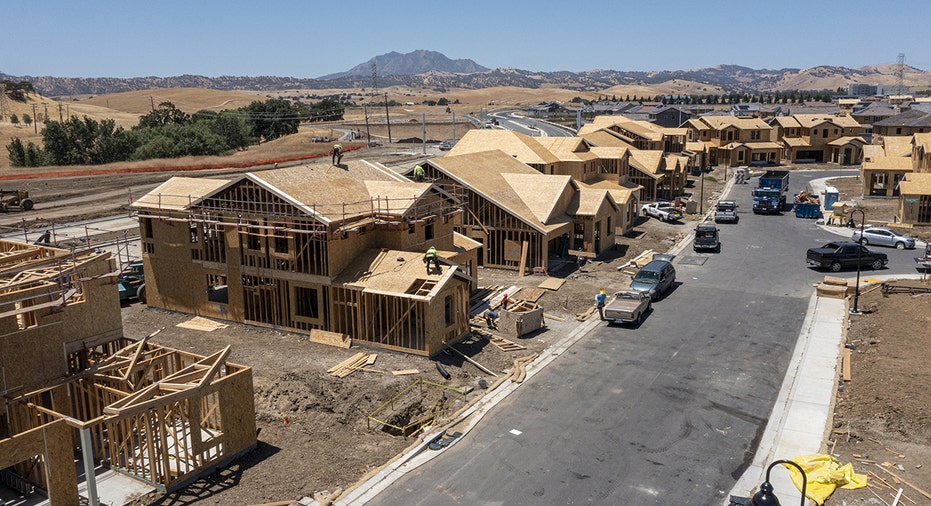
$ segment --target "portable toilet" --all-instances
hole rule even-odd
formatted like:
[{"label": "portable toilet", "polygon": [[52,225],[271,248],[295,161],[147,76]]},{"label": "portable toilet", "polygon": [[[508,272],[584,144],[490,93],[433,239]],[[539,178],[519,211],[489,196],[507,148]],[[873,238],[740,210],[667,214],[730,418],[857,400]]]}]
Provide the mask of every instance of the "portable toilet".
[{"label": "portable toilet", "polygon": [[833,210],[833,204],[839,201],[839,192],[836,187],[826,186],[825,188],[823,202],[824,210],[828,211]]}]

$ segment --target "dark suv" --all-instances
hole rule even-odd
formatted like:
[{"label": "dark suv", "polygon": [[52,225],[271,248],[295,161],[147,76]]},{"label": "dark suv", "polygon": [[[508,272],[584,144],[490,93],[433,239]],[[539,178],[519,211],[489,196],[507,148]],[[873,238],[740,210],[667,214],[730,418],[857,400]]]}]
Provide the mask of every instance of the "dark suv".
[{"label": "dark suv", "polygon": [[656,300],[673,287],[675,280],[676,271],[671,262],[676,256],[665,254],[655,254],[653,260],[640,269],[631,282],[630,289],[648,294],[652,300]]},{"label": "dark suv", "polygon": [[718,229],[714,224],[708,223],[701,223],[695,229],[695,235],[693,241],[693,249],[697,251],[700,250],[712,250],[718,252],[720,251],[720,246]]}]

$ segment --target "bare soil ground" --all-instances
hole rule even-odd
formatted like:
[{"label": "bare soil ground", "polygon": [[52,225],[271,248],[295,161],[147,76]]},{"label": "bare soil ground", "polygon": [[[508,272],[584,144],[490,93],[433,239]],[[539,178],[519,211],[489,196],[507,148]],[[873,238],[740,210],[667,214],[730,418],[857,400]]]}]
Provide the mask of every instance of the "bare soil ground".
[{"label": "bare soil ground", "polygon": [[[853,462],[856,472],[869,473],[869,488],[858,490],[837,490],[828,503],[854,506],[883,504],[876,499],[877,494],[888,504],[892,503],[898,488],[903,488],[905,496],[899,504],[930,505],[931,499],[903,483],[908,482],[931,494],[931,392],[928,388],[931,377],[926,361],[931,344],[931,294],[892,294],[884,297],[879,287],[862,292],[858,305],[864,314],[850,317],[846,342],[851,351],[851,381],[842,383],[837,390],[831,451],[842,463]],[[894,284],[931,288],[931,283],[914,280],[901,280]],[[891,476],[886,469],[899,477]]]},{"label": "bare soil ground", "polygon": [[[843,201],[856,202],[857,208],[865,210],[866,226],[889,226],[896,227],[895,221],[899,204],[898,198],[883,198],[877,197],[863,198],[861,194],[862,184],[858,175],[827,180],[827,185],[837,187],[839,194],[839,199]],[[927,241],[931,240],[931,227],[917,227],[910,229],[899,228],[900,232],[908,234],[920,240]],[[854,216],[855,222],[859,227],[859,212]]]}]

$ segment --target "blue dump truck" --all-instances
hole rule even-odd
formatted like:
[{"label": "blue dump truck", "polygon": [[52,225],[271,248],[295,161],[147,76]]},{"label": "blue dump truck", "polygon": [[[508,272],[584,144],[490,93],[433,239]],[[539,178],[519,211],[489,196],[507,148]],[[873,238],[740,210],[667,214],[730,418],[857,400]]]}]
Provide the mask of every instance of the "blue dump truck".
[{"label": "blue dump truck", "polygon": [[776,214],[781,212],[785,208],[786,202],[786,194],[789,182],[789,171],[785,170],[768,170],[760,176],[758,188],[753,190],[753,205],[752,209],[755,214]]}]

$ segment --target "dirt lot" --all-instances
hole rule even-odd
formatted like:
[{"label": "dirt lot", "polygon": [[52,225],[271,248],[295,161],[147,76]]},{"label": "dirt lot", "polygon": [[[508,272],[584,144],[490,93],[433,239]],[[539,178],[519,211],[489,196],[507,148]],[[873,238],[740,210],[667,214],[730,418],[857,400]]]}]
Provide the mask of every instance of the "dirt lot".
[{"label": "dirt lot", "polygon": [[[931,334],[926,330],[931,323],[931,295],[891,294],[885,298],[877,287],[863,291],[858,305],[864,314],[850,317],[847,333],[847,347],[851,349],[851,381],[840,384],[836,398],[832,451],[842,463],[853,462],[856,472],[871,473],[869,488],[854,491],[837,490],[828,504],[865,505],[878,505],[874,492],[891,505],[897,488],[902,487],[908,500],[903,499],[900,504],[930,505],[931,500],[903,483],[908,482],[931,494],[931,393],[928,389],[931,377],[926,361],[928,351],[931,347]],[[931,283],[903,280],[894,284],[931,288]],[[882,469],[887,469],[898,475],[897,479]],[[896,490],[885,486],[884,480]]]}]

